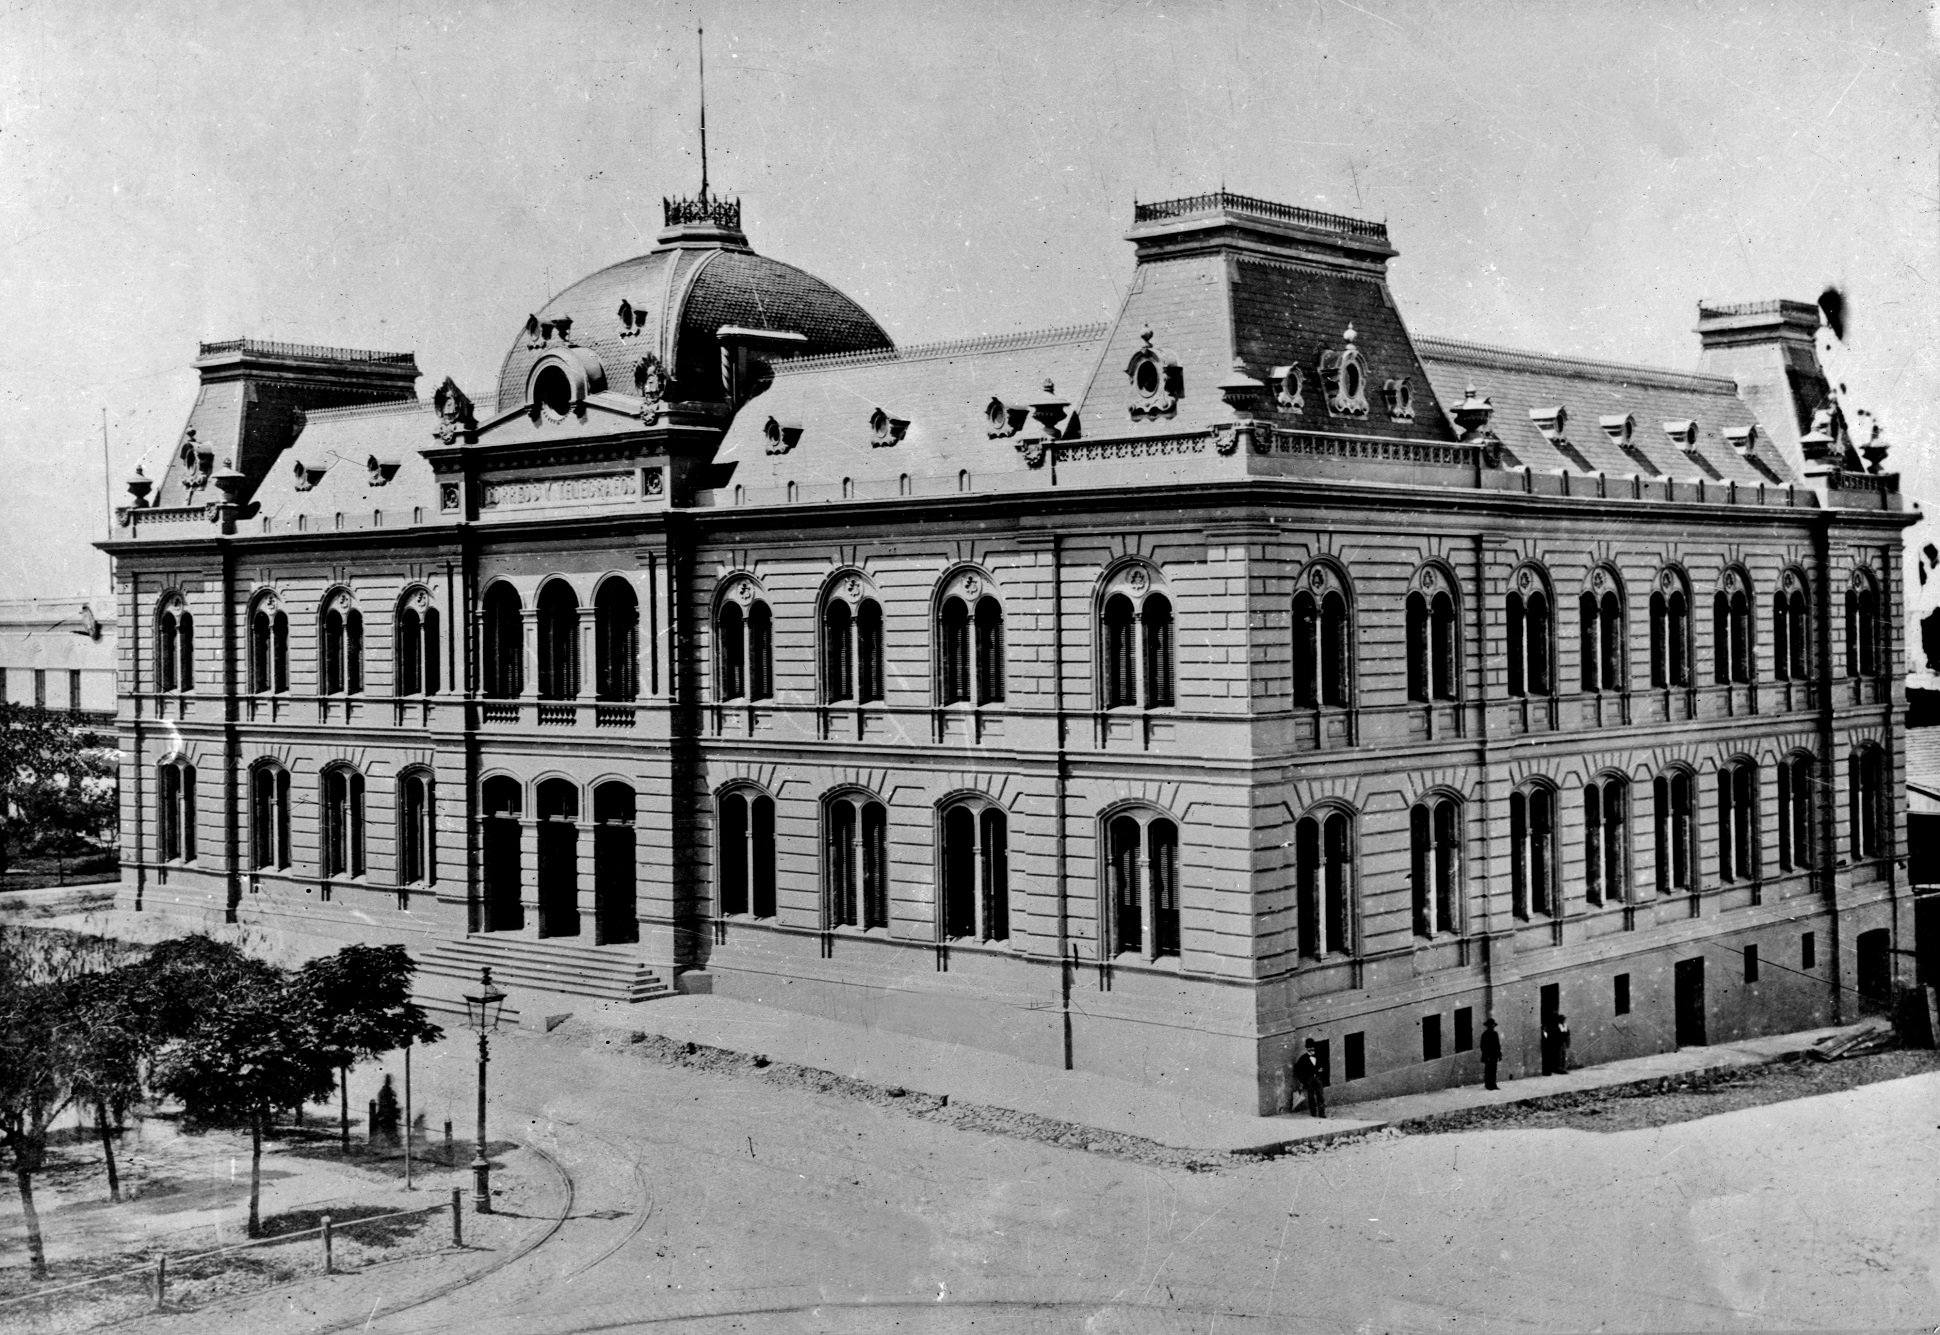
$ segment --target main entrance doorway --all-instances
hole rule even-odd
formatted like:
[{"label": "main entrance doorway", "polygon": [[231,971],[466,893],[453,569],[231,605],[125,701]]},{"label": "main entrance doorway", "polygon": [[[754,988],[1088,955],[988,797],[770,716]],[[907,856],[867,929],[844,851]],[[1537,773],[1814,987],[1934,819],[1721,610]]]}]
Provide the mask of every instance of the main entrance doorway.
[{"label": "main entrance doorway", "polygon": [[578,794],[576,786],[564,779],[551,779],[539,784],[537,799],[537,864],[539,931],[541,937],[578,936],[580,929],[578,902]]},{"label": "main entrance doorway", "polygon": [[1707,1044],[1704,986],[1704,959],[1700,957],[1677,962],[1674,967],[1674,991],[1676,1042],[1678,1046],[1701,1046]]}]

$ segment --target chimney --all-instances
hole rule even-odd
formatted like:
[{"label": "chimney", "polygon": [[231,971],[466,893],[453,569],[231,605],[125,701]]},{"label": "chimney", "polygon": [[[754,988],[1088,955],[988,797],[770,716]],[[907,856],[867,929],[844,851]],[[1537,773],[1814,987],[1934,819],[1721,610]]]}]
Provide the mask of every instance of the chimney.
[{"label": "chimney", "polygon": [[1802,474],[1807,461],[1801,439],[1811,428],[1814,412],[1826,399],[1829,387],[1817,357],[1814,340],[1821,319],[1816,305],[1812,302],[1780,299],[1736,304],[1700,303],[1696,330],[1701,340],[1700,372],[1735,379],[1740,397],[1753,412],[1772,445],[1787,458],[1795,474]]}]

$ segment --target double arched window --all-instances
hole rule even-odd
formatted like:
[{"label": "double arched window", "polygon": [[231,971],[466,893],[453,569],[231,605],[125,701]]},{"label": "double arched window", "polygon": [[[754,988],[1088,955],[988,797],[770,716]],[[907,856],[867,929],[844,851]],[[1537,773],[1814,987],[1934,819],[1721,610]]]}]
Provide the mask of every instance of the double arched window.
[{"label": "double arched window", "polygon": [[1406,600],[1406,648],[1408,697],[1411,701],[1456,700],[1459,678],[1459,626],[1454,594],[1457,585],[1444,568],[1429,564],[1417,572]]},{"label": "double arched window", "polygon": [[1777,770],[1779,861],[1782,870],[1809,870],[1813,865],[1813,817],[1816,763],[1812,756],[1799,751],[1781,760]]},{"label": "double arched window", "polygon": [[439,692],[439,614],[427,589],[420,586],[407,590],[399,602],[395,626],[396,664],[395,685],[398,696],[431,695]]},{"label": "double arched window", "polygon": [[1544,574],[1535,567],[1525,565],[1514,574],[1506,601],[1508,648],[1508,694],[1517,697],[1547,697],[1554,691],[1552,667],[1554,634],[1553,604]]},{"label": "double arched window", "polygon": [[1353,952],[1353,821],[1347,810],[1325,807],[1302,817],[1295,827],[1296,903],[1299,952],[1303,957],[1318,959]]},{"label": "double arched window", "polygon": [[1459,932],[1460,886],[1462,839],[1462,805],[1454,796],[1433,794],[1414,805],[1410,814],[1413,917],[1415,935],[1423,937]]},{"label": "double arched window", "polygon": [[158,769],[158,836],[160,856],[163,861],[193,861],[196,857],[196,769],[185,757],[174,757],[161,763]]},{"label": "double arched window", "polygon": [[1778,680],[1809,680],[1811,676],[1809,645],[1808,601],[1804,579],[1796,569],[1787,569],[1781,575],[1772,603],[1773,677]]},{"label": "double arched window", "polygon": [[717,797],[717,914],[724,916],[748,914],[756,918],[776,917],[776,875],[775,804],[773,798],[757,789],[736,786]]},{"label": "double arched window", "polygon": [[288,616],[277,594],[272,591],[259,595],[253,605],[249,620],[249,690],[257,695],[289,690],[288,657]]},{"label": "double arched window", "polygon": [[1005,700],[1004,608],[987,578],[980,571],[960,571],[946,582],[937,607],[940,704],[995,704]]},{"label": "double arched window", "polygon": [[1621,903],[1628,901],[1628,842],[1627,838],[1628,786],[1624,778],[1612,775],[1591,780],[1583,789],[1584,852],[1584,882],[1586,898],[1590,904]]},{"label": "double arched window", "polygon": [[742,575],[730,581],[723,591],[715,616],[717,697],[721,701],[757,701],[773,698],[772,646],[773,624],[771,611],[752,580]]},{"label": "double arched window", "polygon": [[1755,880],[1758,876],[1758,790],[1756,762],[1747,757],[1726,762],[1718,771],[1716,780],[1717,848],[1720,880],[1726,882]]},{"label": "double arched window", "polygon": [[579,600],[571,586],[563,578],[547,581],[537,599],[537,650],[538,696],[547,700],[570,700],[578,697],[580,676],[579,631]]},{"label": "double arched window", "polygon": [[348,589],[337,589],[325,598],[320,619],[320,690],[324,695],[357,694],[363,690],[363,625],[361,613]]},{"label": "double arched window", "polygon": [[639,677],[639,616],[637,595],[628,580],[615,576],[603,581],[595,594],[595,669],[597,698],[602,701],[618,702],[633,701],[638,697]]},{"label": "double arched window", "polygon": [[321,777],[322,825],[321,874],[326,878],[365,876],[365,780],[362,774],[349,765],[337,764],[325,769]]},{"label": "double arched window", "polygon": [[1104,825],[1106,893],[1104,899],[1107,915],[1105,936],[1113,954],[1142,956],[1146,960],[1179,955],[1180,945],[1178,827],[1170,818],[1140,808],[1109,816]]},{"label": "double arched window", "polygon": [[1882,660],[1880,634],[1879,599],[1876,584],[1870,571],[1858,569],[1852,573],[1845,598],[1846,642],[1846,676],[1855,678],[1876,676],[1880,673]]},{"label": "double arched window", "polygon": [[1889,852],[1888,821],[1891,815],[1891,805],[1886,788],[1886,768],[1884,752],[1878,746],[1867,744],[1856,748],[1851,754],[1848,765],[1849,853],[1854,861],[1884,856]]},{"label": "double arched window", "polygon": [[1533,782],[1511,793],[1510,806],[1511,864],[1514,913],[1519,917],[1555,914],[1558,906],[1555,890],[1556,860],[1556,793],[1547,783]]},{"label": "double arched window", "polygon": [[280,870],[290,868],[290,775],[288,770],[273,762],[263,762],[250,770],[251,851],[253,867],[259,870]]},{"label": "double arched window", "polygon": [[1651,642],[1651,684],[1656,688],[1687,687],[1691,684],[1690,598],[1687,585],[1681,572],[1668,567],[1659,572],[1650,600]]},{"label": "double arched window", "polygon": [[1750,580],[1737,566],[1725,569],[1713,598],[1713,634],[1714,680],[1717,684],[1747,683],[1752,680],[1752,637]]},{"label": "double arched window", "polygon": [[1173,605],[1156,573],[1140,563],[1121,567],[1109,577],[1102,592],[1100,622],[1102,633],[1100,660],[1102,668],[1101,693],[1104,708],[1172,706],[1175,702],[1175,631]]},{"label": "double arched window", "polygon": [[871,584],[862,575],[853,572],[838,577],[825,592],[821,618],[822,688],[825,703],[874,703],[883,700],[884,656],[882,607]]},{"label": "double arched window", "polygon": [[397,879],[400,887],[417,885],[430,886],[436,883],[435,813],[433,781],[430,771],[420,768],[405,770],[398,781],[397,838]]},{"label": "double arched window", "polygon": [[1690,771],[1680,767],[1658,776],[1653,782],[1653,795],[1657,889],[1659,894],[1694,893],[1698,888],[1698,845],[1696,811],[1696,779]]},{"label": "double arched window", "polygon": [[157,614],[156,680],[161,691],[185,691],[194,689],[194,647],[193,618],[181,593],[172,593],[162,601]]},{"label": "double arched window", "polygon": [[1617,575],[1606,567],[1599,566],[1592,571],[1579,600],[1580,677],[1582,690],[1589,692],[1620,691],[1626,687],[1624,667],[1624,606]]},{"label": "double arched window", "polygon": [[963,799],[947,804],[941,812],[942,832],[943,938],[979,941],[1007,941],[1009,934],[1009,896],[1006,813],[1001,807],[982,799]]},{"label": "double arched window", "polygon": [[1351,593],[1343,572],[1329,561],[1310,562],[1299,578],[1292,604],[1293,662],[1293,694],[1296,707],[1329,706],[1346,707],[1352,703],[1354,685],[1351,615]]},{"label": "double arched window", "polygon": [[499,580],[488,588],[483,600],[481,683],[482,694],[489,699],[517,699],[524,691],[524,633],[522,600],[510,581]]},{"label": "double arched window", "polygon": [[873,795],[851,790],[831,797],[824,803],[826,924],[831,927],[888,928],[889,922],[886,809]]}]

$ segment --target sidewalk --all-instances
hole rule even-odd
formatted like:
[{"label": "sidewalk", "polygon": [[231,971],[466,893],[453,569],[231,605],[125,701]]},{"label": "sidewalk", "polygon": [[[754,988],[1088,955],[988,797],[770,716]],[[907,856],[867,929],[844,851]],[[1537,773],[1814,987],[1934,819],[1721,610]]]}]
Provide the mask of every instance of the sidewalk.
[{"label": "sidewalk", "polygon": [[1830,1035],[1865,1026],[1820,1030],[1646,1056],[1551,1076],[1508,1081],[1496,1092],[1476,1085],[1338,1106],[1340,1115],[1320,1121],[1301,1114],[1250,1116],[1097,1074],[1067,1071],[980,1050],[878,1030],[864,1029],[718,996],[680,996],[629,1008],[532,992],[533,1010],[571,1011],[575,1021],[620,1031],[641,1031],[822,1070],[867,1082],[1017,1111],[1145,1138],[1174,1149],[1269,1154],[1318,1139],[1363,1134],[1399,1124],[1419,1124],[1476,1107],[1593,1089],[1610,1088],[1780,1060]]}]

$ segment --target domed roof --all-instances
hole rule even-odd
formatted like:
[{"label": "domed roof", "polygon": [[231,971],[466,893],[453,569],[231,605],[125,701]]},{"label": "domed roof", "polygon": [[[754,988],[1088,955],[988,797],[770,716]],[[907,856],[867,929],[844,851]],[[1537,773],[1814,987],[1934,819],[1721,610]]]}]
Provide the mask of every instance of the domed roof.
[{"label": "domed roof", "polygon": [[593,352],[603,364],[608,389],[636,393],[635,372],[650,354],[674,376],[668,398],[693,401],[722,400],[718,331],[727,326],[800,335],[804,342],[788,344],[794,356],[891,348],[891,340],[867,312],[839,290],[796,267],[754,253],[739,231],[739,206],[708,200],[711,220],[684,226],[669,200],[669,226],[652,252],[604,268],[565,289],[539,310],[515,340],[503,364],[498,389],[498,412],[507,412],[525,403],[527,376],[550,340],[543,327],[564,325],[571,345]]}]

